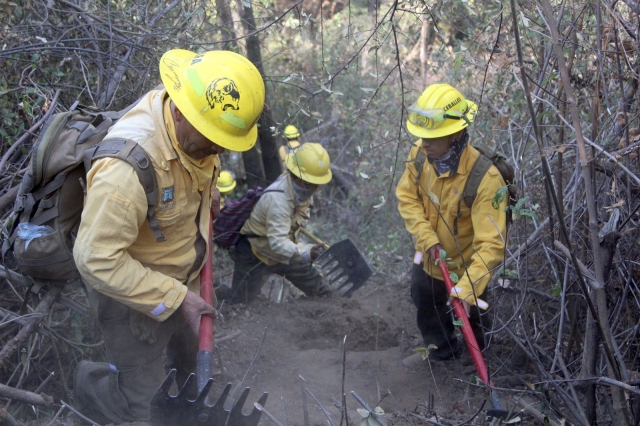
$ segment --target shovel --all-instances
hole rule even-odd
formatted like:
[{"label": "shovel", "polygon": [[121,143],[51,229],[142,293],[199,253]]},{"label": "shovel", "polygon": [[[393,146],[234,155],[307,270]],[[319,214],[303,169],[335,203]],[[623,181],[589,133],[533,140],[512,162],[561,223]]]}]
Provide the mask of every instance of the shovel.
[{"label": "shovel", "polygon": [[[361,254],[353,242],[349,239],[343,240],[331,245],[325,243],[317,237],[304,228],[300,228],[300,232],[313,241],[318,244],[324,244],[326,251],[314,261],[319,267],[327,270],[325,274],[330,286],[338,291],[345,289],[341,296],[345,297],[350,297],[358,289],[363,286],[368,279],[375,271]],[[350,287],[345,288],[350,284]]]},{"label": "shovel", "polygon": [[[480,349],[463,305],[458,298],[454,298],[452,302],[455,314],[462,321],[463,325],[461,329],[481,381],[487,385],[491,391],[491,401],[492,409],[487,411],[488,416],[502,419],[506,419],[510,413],[503,409],[500,402],[492,380],[488,374],[488,369]],[[450,277],[448,269],[444,261],[437,261],[441,271],[448,294],[451,294],[454,285]],[[439,259],[440,254],[436,252],[436,257]]]},{"label": "shovel", "polygon": [[[227,384],[216,402],[212,405],[206,404],[206,399],[213,383],[211,376],[213,365],[212,361],[213,343],[213,318],[207,315],[202,315],[199,338],[199,350],[197,354],[197,382],[199,394],[195,400],[189,400],[187,396],[195,377],[194,373],[190,374],[182,388],[176,396],[171,396],[169,392],[175,378],[176,370],[171,371],[157,391],[152,399],[150,409],[150,424],[156,426],[195,425],[226,426],[257,426],[262,412],[254,407],[250,414],[245,416],[242,412],[242,408],[248,396],[250,389],[246,388],[230,409],[226,410],[224,406],[231,389],[231,383]],[[209,253],[204,266],[200,274],[200,295],[207,303],[212,304],[213,300],[213,280],[212,253]],[[262,407],[266,403],[268,394],[264,393],[258,402]],[[210,220],[209,239],[213,235],[212,228],[212,220]]]}]

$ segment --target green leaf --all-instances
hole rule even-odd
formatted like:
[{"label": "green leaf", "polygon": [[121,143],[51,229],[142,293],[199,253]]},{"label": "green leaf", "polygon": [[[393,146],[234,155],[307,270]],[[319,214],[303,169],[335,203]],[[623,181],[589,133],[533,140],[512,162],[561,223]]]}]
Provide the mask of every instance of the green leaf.
[{"label": "green leaf", "polygon": [[460,67],[462,64],[462,55],[458,55],[455,60],[454,63],[454,71],[457,71]]},{"label": "green leaf", "polygon": [[370,417],[368,416],[370,415],[369,411],[363,408],[357,408],[357,412],[364,418]]},{"label": "green leaf", "polygon": [[555,298],[560,296],[562,293],[562,286],[559,284],[561,283],[556,283],[551,292],[551,296]]},{"label": "green leaf", "polygon": [[497,190],[492,200],[492,207],[496,210],[498,210],[505,199],[508,192],[508,186],[503,186]]},{"label": "green leaf", "polygon": [[442,260],[446,259],[447,254],[445,250],[444,249],[440,249],[438,255],[439,255],[439,259]]},{"label": "green leaf", "polygon": [[457,284],[459,282],[459,278],[457,274],[454,272],[450,271],[449,273],[451,280],[452,281]]},{"label": "green leaf", "polygon": [[380,425],[373,417],[369,417],[367,420],[368,422],[368,426],[380,426]]},{"label": "green leaf", "polygon": [[455,319],[453,322],[453,325],[458,327],[462,327],[464,325],[463,321],[459,319]]},{"label": "green leaf", "polygon": [[28,103],[26,99],[25,100],[24,98],[22,103],[24,111],[26,115],[31,116],[32,114],[32,110],[29,103]]}]

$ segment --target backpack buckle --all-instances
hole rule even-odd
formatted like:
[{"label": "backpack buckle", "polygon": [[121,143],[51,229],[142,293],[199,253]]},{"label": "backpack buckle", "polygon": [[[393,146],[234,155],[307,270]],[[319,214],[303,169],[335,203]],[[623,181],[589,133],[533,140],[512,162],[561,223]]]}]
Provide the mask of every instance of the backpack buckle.
[{"label": "backpack buckle", "polygon": [[25,203],[27,196],[26,194],[19,194],[16,198],[14,205],[14,212],[19,213],[23,212],[24,211]]}]

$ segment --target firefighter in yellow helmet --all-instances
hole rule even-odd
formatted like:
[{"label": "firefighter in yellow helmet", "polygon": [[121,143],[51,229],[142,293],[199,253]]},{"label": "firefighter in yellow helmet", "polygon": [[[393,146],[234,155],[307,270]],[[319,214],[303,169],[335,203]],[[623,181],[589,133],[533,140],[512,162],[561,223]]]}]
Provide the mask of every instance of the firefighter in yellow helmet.
[{"label": "firefighter in yellow helmet", "polygon": [[255,144],[257,136],[256,123],[263,109],[265,90],[262,77],[255,66],[243,56],[227,51],[211,51],[196,53],[184,50],[170,50],[160,58],[159,71],[164,85],[145,94],[135,106],[111,128],[106,139],[123,139],[136,141],[150,155],[157,179],[158,193],[155,209],[149,212],[145,192],[134,169],[127,162],[111,157],[95,160],[87,175],[87,194],[74,252],[74,259],[88,292],[88,298],[104,336],[108,363],[80,362],[75,375],[75,406],[86,416],[99,424],[148,422],[151,397],[165,378],[165,366],[177,369],[177,382],[179,388],[194,370],[197,350],[197,332],[202,315],[216,316],[216,310],[199,297],[199,272],[211,250],[211,239],[208,234],[210,210],[217,193],[216,182],[220,169],[219,155],[225,150],[246,151]]},{"label": "firefighter in yellow helmet", "polygon": [[220,211],[225,205],[226,196],[232,194],[237,184],[236,180],[232,172],[223,170],[221,171],[217,181],[217,187],[221,195],[220,202]]},{"label": "firefighter in yellow helmet", "polygon": [[250,216],[241,229],[241,237],[234,250],[235,266],[232,288],[225,287],[221,292],[222,297],[233,303],[247,303],[260,293],[265,280],[272,274],[284,276],[295,286],[308,296],[323,295],[330,293],[329,286],[312,263],[321,253],[323,245],[306,243],[298,239],[299,229],[307,224],[310,218],[310,205],[312,196],[320,186],[329,183],[332,178],[329,154],[319,143],[306,143],[286,157],[287,170],[273,183],[268,187],[253,208]]},{"label": "firefighter in yellow helmet", "polygon": [[[461,300],[468,314],[480,346],[484,348],[484,337],[481,326],[489,325],[488,316],[481,316],[478,307],[486,309],[487,305],[483,298],[491,273],[503,259],[506,222],[505,201],[496,209],[492,204],[495,193],[506,185],[500,173],[492,164],[481,179],[475,200],[469,209],[461,199],[472,168],[481,154],[469,144],[468,126],[476,119],[477,105],[449,84],[435,84],[428,87],[408,110],[407,130],[414,136],[419,138],[410,151],[405,170],[397,186],[398,209],[414,239],[416,252],[411,279],[411,295],[417,310],[417,322],[426,347],[434,344],[437,348],[430,351],[429,358],[441,360],[457,357],[460,353],[450,313],[449,298],[456,297]],[[445,250],[450,270],[459,277],[454,292],[448,294],[439,268],[434,261],[439,250]],[[413,356],[405,360],[405,364],[417,363],[418,357]]]},{"label": "firefighter in yellow helmet", "polygon": [[286,167],[286,158],[289,153],[294,151],[300,147],[300,143],[298,140],[301,135],[299,131],[295,126],[290,124],[285,127],[284,132],[284,136],[287,142],[279,148],[279,155],[285,167]]}]

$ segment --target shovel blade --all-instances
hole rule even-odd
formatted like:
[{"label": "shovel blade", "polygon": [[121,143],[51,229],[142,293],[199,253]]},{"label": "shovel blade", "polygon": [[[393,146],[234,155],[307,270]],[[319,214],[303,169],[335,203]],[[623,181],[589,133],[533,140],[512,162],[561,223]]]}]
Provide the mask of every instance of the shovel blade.
[{"label": "shovel blade", "polygon": [[[224,406],[231,389],[231,383],[227,384],[221,394],[213,405],[206,404],[206,397],[213,383],[213,379],[209,379],[202,391],[195,400],[188,400],[187,395],[189,386],[195,379],[195,375],[191,374],[180,391],[176,396],[170,396],[169,390],[174,380],[176,371],[172,369],[169,374],[152,399],[150,409],[150,425],[156,426],[208,425],[213,426],[257,426],[259,422],[261,413],[255,406],[247,416],[241,412],[249,392],[249,388],[246,388],[241,397],[233,405],[229,411]],[[268,395],[264,393],[259,400],[260,405],[265,403]]]},{"label": "shovel blade", "polygon": [[324,272],[328,282],[332,289],[341,293],[343,297],[350,297],[358,289],[363,286],[375,271],[369,264],[359,251],[353,242],[349,239],[346,239],[331,245],[323,254],[316,259],[316,263]]}]

